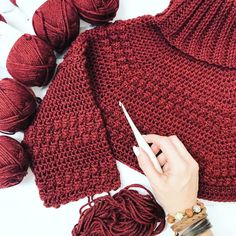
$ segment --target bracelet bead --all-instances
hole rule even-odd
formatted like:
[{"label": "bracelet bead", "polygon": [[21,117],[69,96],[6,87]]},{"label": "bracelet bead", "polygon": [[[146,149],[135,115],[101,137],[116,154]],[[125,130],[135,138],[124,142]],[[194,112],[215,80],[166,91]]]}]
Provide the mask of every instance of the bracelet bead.
[{"label": "bracelet bead", "polygon": [[196,213],[200,213],[201,211],[201,207],[197,204],[193,206],[193,211]]},{"label": "bracelet bead", "polygon": [[167,221],[170,225],[171,224],[175,222],[175,217],[174,217],[170,215],[168,215],[167,217]]},{"label": "bracelet bead", "polygon": [[205,206],[204,203],[199,201],[198,199],[197,202],[197,206],[198,204],[201,208],[202,210]]},{"label": "bracelet bead", "polygon": [[185,213],[187,216],[188,218],[189,216],[189,218],[193,216],[194,213],[192,209],[187,209],[186,208]]},{"label": "bracelet bead", "polygon": [[177,212],[175,215],[175,219],[178,221],[182,220],[184,216],[185,215],[181,212]]},{"label": "bracelet bead", "polygon": [[179,221],[183,220],[185,218],[191,218],[195,215],[193,214],[199,214],[205,207],[204,203],[203,203],[198,200],[197,199],[197,203],[191,208],[186,209],[184,212],[177,212],[174,216],[169,214],[168,214],[167,218],[167,222],[170,224],[172,224]]},{"label": "bracelet bead", "polygon": [[207,217],[206,208],[205,208],[198,214],[194,214],[193,217],[189,218],[187,217],[183,218],[183,220],[175,222],[171,227],[171,228],[175,233],[180,232],[189,226]]}]

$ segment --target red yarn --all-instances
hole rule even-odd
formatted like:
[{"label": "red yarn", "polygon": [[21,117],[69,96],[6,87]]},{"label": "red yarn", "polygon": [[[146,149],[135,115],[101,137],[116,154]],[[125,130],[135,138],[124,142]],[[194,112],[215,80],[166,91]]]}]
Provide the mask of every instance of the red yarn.
[{"label": "red yarn", "polygon": [[5,188],[10,187],[14,185],[16,185],[21,182],[24,177],[27,173],[28,165],[29,165],[28,161],[28,157],[26,153],[20,143],[16,141],[16,140],[6,136],[0,136],[0,188]]},{"label": "red yarn", "polygon": [[22,130],[26,128],[30,122],[36,110],[37,105],[36,103],[36,99],[32,90],[27,88],[23,85],[17,82],[12,79],[2,79],[0,82],[0,131],[10,132],[14,132]]},{"label": "red yarn", "polygon": [[16,6],[17,6],[16,0],[9,0]]},{"label": "red yarn", "polygon": [[6,22],[6,21],[2,15],[0,15],[0,21]]},{"label": "red yarn", "polygon": [[[74,228],[72,232],[72,236],[93,236],[97,235],[108,236],[150,236],[160,234],[165,226],[165,213],[161,206],[156,201],[151,192],[141,185],[129,185],[113,196],[108,195],[104,197],[100,197],[96,199],[89,200],[89,202],[80,209],[80,219],[78,224]],[[148,192],[148,195],[141,195],[137,190],[131,190],[131,188],[140,188]],[[91,208],[84,210],[88,205]]]},{"label": "red yarn", "polygon": [[78,10],[81,17],[82,18],[86,21],[93,24],[98,24],[102,23],[107,22],[115,18],[117,11],[119,7],[119,0],[74,0],[74,3]]},{"label": "red yarn", "polygon": [[7,63],[7,68],[12,77],[22,83],[28,86],[38,86],[47,85],[53,76],[56,65],[56,58],[51,48],[43,41],[36,36],[32,36],[27,34],[25,34],[18,39],[12,48],[8,56]]},{"label": "red yarn", "polygon": [[73,5],[70,0],[48,0],[36,11],[33,17],[33,24],[36,34],[42,39],[46,42],[54,49],[59,52],[62,52],[76,37],[79,33],[80,25],[80,21],[78,13],[76,9]]},{"label": "red yarn", "polygon": [[197,59],[208,62],[208,63],[232,68],[236,68],[236,0],[222,0],[218,1],[214,0],[203,1],[193,0],[172,0],[168,9],[163,13],[156,17],[157,21],[162,33],[171,45],[186,53],[191,56],[193,56]]},{"label": "red yarn", "polygon": [[[145,16],[125,21],[119,21],[89,30],[79,36],[68,51],[46,95],[34,122],[25,134],[25,141],[32,154],[32,165],[41,197],[48,206],[61,204],[91,195],[106,189],[117,188],[119,177],[116,173],[115,159],[137,170],[141,171],[131,147],[136,144],[134,136],[124,115],[118,104],[119,100],[123,102],[141,133],[154,133],[162,135],[176,134],[181,140],[198,163],[200,167],[199,197],[217,201],[236,201],[236,108],[236,68],[235,31],[236,15],[235,0],[220,1],[210,0],[206,1],[190,0],[182,0],[183,4],[167,18],[163,16],[160,27],[158,17]],[[208,44],[207,53],[203,55],[199,47],[204,47]],[[228,34],[223,36],[219,26]],[[196,29],[199,34],[195,35]]]}]

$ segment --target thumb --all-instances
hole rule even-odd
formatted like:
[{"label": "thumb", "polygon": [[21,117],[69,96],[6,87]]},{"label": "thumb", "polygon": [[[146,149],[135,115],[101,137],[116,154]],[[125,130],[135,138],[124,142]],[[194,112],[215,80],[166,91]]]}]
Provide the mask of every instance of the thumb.
[{"label": "thumb", "polygon": [[162,182],[162,175],[157,171],[152,162],[150,158],[147,154],[143,149],[139,147],[133,146],[133,150],[135,154],[137,157],[139,165],[142,170],[147,177],[150,183],[155,184],[161,184]]}]

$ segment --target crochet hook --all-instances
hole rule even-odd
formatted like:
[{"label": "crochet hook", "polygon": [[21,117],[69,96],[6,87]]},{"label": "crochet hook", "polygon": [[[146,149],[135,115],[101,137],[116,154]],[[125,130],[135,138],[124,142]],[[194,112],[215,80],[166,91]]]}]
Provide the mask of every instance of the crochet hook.
[{"label": "crochet hook", "polygon": [[133,122],[126,109],[123,104],[119,101],[119,107],[120,105],[126,117],[131,128],[133,132],[137,142],[139,146],[139,147],[143,148],[143,149],[148,155],[153,163],[154,167],[161,173],[163,173],[162,169],[156,157],[151,148],[145,140]]}]

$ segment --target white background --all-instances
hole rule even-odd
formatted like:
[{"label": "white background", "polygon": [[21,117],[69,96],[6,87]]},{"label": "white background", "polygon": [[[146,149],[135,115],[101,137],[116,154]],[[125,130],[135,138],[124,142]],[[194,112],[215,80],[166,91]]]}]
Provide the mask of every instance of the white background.
[{"label": "white background", "polygon": [[[0,236],[65,236],[70,235],[74,225],[78,222],[80,206],[87,202],[85,199],[62,206],[58,209],[49,208],[45,208],[39,196],[32,172],[29,169],[29,173],[19,185],[6,189],[0,190]],[[214,232],[216,236],[236,236],[236,226],[235,221],[236,207],[236,203],[221,203],[204,201],[208,209],[209,217],[214,227]],[[120,7],[116,19],[125,19],[132,18],[146,14],[150,14],[154,15],[159,12],[161,12],[169,5],[169,0],[120,0]],[[118,167],[121,174],[122,187],[134,183],[140,183],[149,188],[146,178],[137,172],[122,164],[118,163]],[[19,24],[19,22],[26,22],[27,17],[22,14],[16,7],[12,12],[4,14],[8,18],[13,26],[19,28],[25,32],[32,32],[32,27],[28,24]],[[37,96],[43,97],[45,95],[47,88],[33,88]],[[0,79],[9,76],[4,68],[0,68]],[[173,234],[168,227],[160,236],[169,236]],[[20,141],[23,137],[23,133],[17,133],[14,137]],[[89,27],[86,23],[81,22],[81,31]],[[27,0],[30,2],[33,0]]]}]

